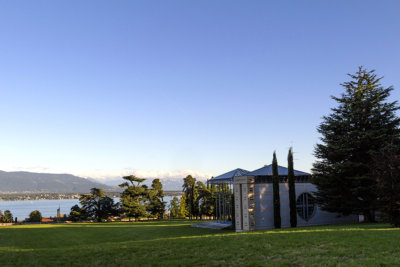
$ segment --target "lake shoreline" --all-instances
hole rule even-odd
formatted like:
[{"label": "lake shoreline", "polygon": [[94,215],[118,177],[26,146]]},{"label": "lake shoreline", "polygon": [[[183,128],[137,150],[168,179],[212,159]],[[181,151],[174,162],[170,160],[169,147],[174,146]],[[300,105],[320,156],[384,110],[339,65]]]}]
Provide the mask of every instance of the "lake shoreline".
[{"label": "lake shoreline", "polygon": [[[44,200],[70,200],[79,199],[80,195],[89,194],[90,193],[52,193],[44,192],[42,193],[36,192],[32,193],[0,193],[0,202],[5,201],[21,201]],[[164,191],[164,195],[170,197],[183,195],[181,191]],[[121,192],[106,192],[107,196],[111,198],[116,198],[120,197]]]},{"label": "lake shoreline", "polygon": [[[23,220],[29,217],[30,212],[36,210],[40,211],[43,217],[55,217],[57,214],[57,209],[61,209],[60,210],[61,215],[69,215],[72,206],[76,205],[80,205],[79,199],[45,199],[41,200],[32,199],[28,200],[22,200],[4,201],[0,201],[0,209],[3,213],[5,210],[9,210],[14,218],[17,217],[19,221]],[[167,207],[174,196],[165,196],[164,199],[166,203]],[[117,202],[120,200],[118,195],[117,197],[113,197],[114,201]]]}]

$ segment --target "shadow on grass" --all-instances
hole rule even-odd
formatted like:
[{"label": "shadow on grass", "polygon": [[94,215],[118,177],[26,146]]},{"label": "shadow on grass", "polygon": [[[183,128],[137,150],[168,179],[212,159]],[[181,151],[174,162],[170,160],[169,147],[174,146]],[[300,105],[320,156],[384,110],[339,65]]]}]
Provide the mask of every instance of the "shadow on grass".
[{"label": "shadow on grass", "polygon": [[147,242],[152,242],[193,239],[225,238],[234,237],[253,237],[265,235],[284,235],[337,233],[349,232],[388,231],[400,231],[400,228],[390,228],[389,225],[379,224],[366,224],[331,226],[320,226],[278,229],[260,230],[249,232],[237,233],[231,230],[226,230],[220,231],[211,229],[197,228],[193,228],[190,226],[195,221],[177,221],[166,223],[162,221],[156,222],[114,223],[85,223],[53,225],[38,225],[20,226],[0,228],[0,251],[11,250],[53,249],[60,248],[60,249],[94,246],[115,246],[115,244],[124,245]]},{"label": "shadow on grass", "polygon": [[96,245],[110,243],[133,242],[151,240],[159,238],[176,238],[184,236],[218,233],[214,230],[194,228],[191,227],[192,221],[177,221],[170,223],[166,223],[162,220],[157,223],[151,222],[119,223],[87,223],[35,225],[22,225],[0,228],[0,250],[15,249],[29,249],[34,248],[38,249],[49,248],[61,248]]},{"label": "shadow on grass", "polygon": [[[282,265],[335,265],[349,263],[356,265],[379,262],[396,265],[399,261],[389,255],[395,255],[399,246],[400,229],[392,228],[383,224],[367,224],[311,227],[261,230],[251,232],[237,233],[233,231],[222,231],[189,227],[194,221],[181,221],[167,222],[160,221],[156,222],[50,225],[27,227],[23,226],[0,228],[0,262],[5,262],[12,266],[20,265],[43,266],[58,265],[75,266],[141,266],[156,263],[167,265],[253,265],[263,265],[267,262]],[[370,258],[373,262],[367,262]]]}]

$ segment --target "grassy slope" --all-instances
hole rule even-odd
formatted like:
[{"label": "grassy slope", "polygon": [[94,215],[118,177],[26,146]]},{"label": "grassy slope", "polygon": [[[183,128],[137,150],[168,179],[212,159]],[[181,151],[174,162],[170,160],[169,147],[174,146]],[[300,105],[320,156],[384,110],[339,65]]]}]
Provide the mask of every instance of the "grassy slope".
[{"label": "grassy slope", "polygon": [[222,265],[226,264],[255,265],[332,265],[352,266],[367,265],[400,265],[400,230],[377,224],[363,225],[311,227],[306,228],[254,231],[247,233],[191,228],[189,221],[163,221],[157,222],[59,225],[43,225],[0,227],[0,266],[22,265],[26,266],[73,265],[87,266],[170,265]]}]

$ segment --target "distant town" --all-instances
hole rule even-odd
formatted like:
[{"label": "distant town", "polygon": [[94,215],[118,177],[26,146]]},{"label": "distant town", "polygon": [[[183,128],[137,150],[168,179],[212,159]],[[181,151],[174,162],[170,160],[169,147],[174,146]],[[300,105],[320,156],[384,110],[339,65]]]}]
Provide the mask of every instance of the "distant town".
[{"label": "distant town", "polygon": [[[75,199],[79,199],[80,196],[86,193],[31,193],[27,192],[29,193],[8,193],[0,194],[0,201],[14,201],[35,200],[52,200]],[[164,195],[167,196],[178,196],[182,195],[182,191],[164,191]],[[107,196],[111,198],[119,198],[121,194],[121,192],[106,192]]]}]

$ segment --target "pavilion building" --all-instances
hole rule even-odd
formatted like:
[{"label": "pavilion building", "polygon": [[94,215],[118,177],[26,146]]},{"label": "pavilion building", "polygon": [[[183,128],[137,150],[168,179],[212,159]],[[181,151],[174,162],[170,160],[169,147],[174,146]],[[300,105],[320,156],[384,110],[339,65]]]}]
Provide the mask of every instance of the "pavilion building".
[{"label": "pavilion building", "polygon": [[[220,221],[226,222],[234,216],[234,222],[236,231],[244,231],[262,229],[274,228],[273,196],[272,173],[272,165],[267,165],[251,172],[241,169],[237,169],[218,176],[211,179],[208,182],[217,186],[218,191],[216,202],[216,214]],[[345,216],[321,210],[315,201],[314,194],[317,190],[315,185],[310,182],[311,174],[305,172],[294,170],[295,181],[297,224],[299,226],[304,226],[334,224],[350,223],[354,223],[358,222],[358,216],[355,215]],[[288,175],[288,169],[278,165],[280,203],[281,227],[290,227],[290,214],[289,199],[287,175]],[[234,208],[231,202],[233,192],[234,198]]]}]

